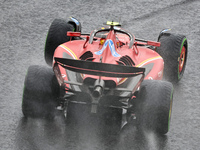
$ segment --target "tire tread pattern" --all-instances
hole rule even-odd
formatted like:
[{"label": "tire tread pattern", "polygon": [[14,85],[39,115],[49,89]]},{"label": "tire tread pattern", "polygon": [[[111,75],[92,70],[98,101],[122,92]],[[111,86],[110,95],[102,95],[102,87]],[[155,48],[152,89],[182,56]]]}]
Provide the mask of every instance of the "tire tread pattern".
[{"label": "tire tread pattern", "polygon": [[43,67],[35,65],[36,66],[30,66],[28,69],[24,84],[24,89],[22,103],[22,110],[25,117],[51,117],[54,115],[55,111],[56,102],[56,98],[59,94],[58,95],[59,90],[51,90],[56,87],[58,88],[58,83],[55,82],[55,76],[51,68]]},{"label": "tire tread pattern", "polygon": [[45,49],[45,60],[48,65],[52,66],[53,57],[55,49],[61,44],[62,44],[70,40],[70,37],[67,36],[67,32],[69,31],[73,31],[74,26],[70,24],[66,21],[62,19],[55,19],[52,23],[49,29],[46,40]]},{"label": "tire tread pattern", "polygon": [[[178,71],[180,55],[180,50],[184,40],[186,37],[183,35],[175,34],[171,34],[167,33],[169,34],[164,34],[159,38],[159,42],[161,42],[161,46],[159,47],[157,47],[156,51],[163,57],[164,61],[164,79],[173,83],[177,83],[182,77],[184,72],[185,67],[184,67],[182,72],[179,78],[179,71]],[[187,39],[185,44],[187,50]]]},{"label": "tire tread pattern", "polygon": [[139,100],[140,104],[137,111],[138,115],[136,114],[138,122],[138,124],[140,128],[154,131],[160,134],[166,134],[168,131],[170,107],[172,103],[173,85],[169,82],[165,81],[149,80],[144,80],[142,84],[141,85],[137,100]]}]

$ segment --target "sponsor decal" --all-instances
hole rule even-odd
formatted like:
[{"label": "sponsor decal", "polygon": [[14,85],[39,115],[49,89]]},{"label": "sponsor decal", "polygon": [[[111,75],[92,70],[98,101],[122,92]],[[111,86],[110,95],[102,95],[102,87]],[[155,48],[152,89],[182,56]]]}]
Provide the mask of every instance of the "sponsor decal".
[{"label": "sponsor decal", "polygon": [[150,80],[153,80],[153,78],[151,77],[147,78]]},{"label": "sponsor decal", "polygon": [[65,74],[61,74],[63,79],[64,78],[67,76]]},{"label": "sponsor decal", "polygon": [[163,71],[160,71],[158,74],[159,79],[161,76],[162,78],[163,72]]},{"label": "sponsor decal", "polygon": [[116,51],[113,41],[110,39],[106,40],[106,41],[103,46],[101,50],[97,52],[94,53],[97,55],[101,55],[107,46],[109,46],[109,48],[111,52],[111,54],[115,57],[119,57],[122,55],[119,55]]}]

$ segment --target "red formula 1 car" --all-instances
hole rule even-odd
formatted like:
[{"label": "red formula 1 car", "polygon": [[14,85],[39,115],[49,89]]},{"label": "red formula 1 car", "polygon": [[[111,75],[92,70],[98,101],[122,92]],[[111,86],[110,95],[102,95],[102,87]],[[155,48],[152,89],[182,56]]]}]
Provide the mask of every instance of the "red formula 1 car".
[{"label": "red formula 1 car", "polygon": [[[53,68],[38,66],[30,66],[27,73],[25,81],[22,106],[22,110],[25,117],[43,117],[54,116],[56,111],[60,110],[69,122],[77,122],[86,120],[86,116],[94,116],[101,120],[100,125],[107,125],[111,126],[112,130],[119,131],[122,126],[122,120],[128,123],[135,123],[139,128],[154,131],[160,134],[166,134],[169,129],[171,115],[173,94],[173,87],[172,83],[176,83],[182,78],[185,68],[188,50],[186,37],[182,35],[171,34],[167,30],[163,30],[158,37],[158,42],[136,39],[133,34],[122,29],[119,23],[115,22],[107,22],[105,27],[92,31],[91,34],[81,34],[81,23],[71,16],[70,21],[59,19],[54,20],[49,30],[46,41],[45,50],[45,62]],[[166,81],[162,80],[163,76]]]}]

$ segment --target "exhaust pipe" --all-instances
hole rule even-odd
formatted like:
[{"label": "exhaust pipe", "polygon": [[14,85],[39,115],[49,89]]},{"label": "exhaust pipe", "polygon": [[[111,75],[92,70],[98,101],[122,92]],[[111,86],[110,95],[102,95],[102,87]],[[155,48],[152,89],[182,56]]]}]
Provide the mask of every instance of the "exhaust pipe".
[{"label": "exhaust pipe", "polygon": [[102,95],[105,85],[105,84],[104,80],[98,79],[97,79],[94,84],[94,89],[92,94],[94,98],[98,98]]}]

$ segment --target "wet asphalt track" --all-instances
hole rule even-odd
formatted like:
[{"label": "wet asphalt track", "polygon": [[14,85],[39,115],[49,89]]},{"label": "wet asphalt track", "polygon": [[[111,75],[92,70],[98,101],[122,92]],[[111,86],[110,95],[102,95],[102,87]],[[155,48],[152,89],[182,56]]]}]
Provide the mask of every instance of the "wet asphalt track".
[{"label": "wet asphalt track", "polygon": [[[32,0],[0,0],[0,98],[0,149],[5,150],[61,150],[65,149],[74,150],[129,150],[133,149],[170,150],[196,150],[200,149],[200,96],[199,92],[200,86],[199,80],[200,66],[199,58],[200,54],[200,0],[165,0],[161,1],[157,0],[100,0],[96,3],[91,0],[67,0],[63,1],[55,0],[48,1]],[[21,110],[21,103],[24,79],[28,66],[37,64],[45,65],[43,55],[43,51],[46,35],[51,22],[56,18],[66,18],[71,15],[82,21],[83,33],[89,33],[93,29],[102,25],[102,23],[108,20],[112,20],[119,21],[119,17],[124,28],[134,33],[136,37],[152,40],[157,40],[158,33],[164,28],[172,28],[174,32],[186,35],[189,42],[189,55],[184,77],[181,81],[175,88],[173,108],[170,132],[165,136],[160,137],[151,133],[140,134],[134,127],[126,129],[118,136],[104,136],[97,134],[95,127],[89,127],[75,128],[64,125],[63,121],[59,118],[52,122],[44,120],[32,119],[24,120]]]}]

